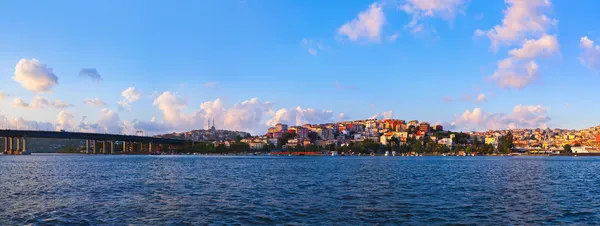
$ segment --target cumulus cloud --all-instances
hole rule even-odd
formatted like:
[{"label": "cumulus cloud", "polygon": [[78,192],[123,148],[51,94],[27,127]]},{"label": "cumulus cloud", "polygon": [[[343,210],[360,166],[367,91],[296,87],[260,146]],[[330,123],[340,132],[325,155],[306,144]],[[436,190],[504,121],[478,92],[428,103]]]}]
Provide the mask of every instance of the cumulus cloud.
[{"label": "cumulus cloud", "polygon": [[418,33],[424,30],[425,25],[421,21],[427,18],[434,17],[441,18],[447,20],[453,20],[458,13],[463,13],[466,8],[468,1],[466,0],[407,0],[399,5],[399,9],[403,11],[408,15],[412,16],[412,20],[407,26],[411,31],[413,33]]},{"label": "cumulus cloud", "polygon": [[61,109],[69,107],[71,107],[74,105],[66,103],[65,101],[56,99],[51,101],[43,97],[37,96],[32,99],[31,105],[20,98],[15,98],[12,103],[13,107],[21,108],[38,109],[43,109],[46,107],[52,107],[57,109]]},{"label": "cumulus cloud", "polygon": [[65,110],[61,110],[57,116],[55,127],[56,131],[63,130],[70,131],[74,131],[76,127],[75,128],[74,118],[72,114],[68,111]]},{"label": "cumulus cloud", "polygon": [[338,117],[337,115],[337,120],[340,121],[345,121],[349,119],[349,118],[346,114],[342,112],[343,113],[339,113]]},{"label": "cumulus cloud", "polygon": [[334,118],[333,111],[329,110],[319,110],[311,108],[304,109],[299,106],[294,109],[289,108],[283,108],[276,111],[271,119],[267,121],[266,125],[273,126],[278,123],[282,123],[290,125],[318,124],[332,122],[334,122]]},{"label": "cumulus cloud", "polygon": [[527,40],[520,49],[513,49],[509,52],[510,56],[499,62],[497,69],[490,78],[497,81],[498,86],[505,88],[509,87],[521,89],[528,85],[533,80],[538,76],[539,67],[535,60],[536,57],[543,56],[551,56],[558,51],[559,48],[556,36],[550,35],[544,35],[536,40]]},{"label": "cumulus cloud", "polygon": [[516,59],[532,59],[539,56],[551,56],[558,51],[559,46],[558,41],[555,35],[550,35],[544,34],[538,40],[532,39],[528,40],[523,44],[522,48],[510,50],[509,54]]},{"label": "cumulus cloud", "polygon": [[41,130],[50,131],[54,130],[54,124],[50,123],[51,122],[44,122],[32,120],[27,120],[21,117],[16,118],[10,117],[8,117],[4,115],[0,115],[0,128],[7,129],[33,130]]},{"label": "cumulus cloud", "polygon": [[585,36],[580,39],[580,47],[582,50],[582,52],[580,56],[580,60],[582,64],[588,67],[593,70],[597,71],[600,67],[600,45],[597,44],[586,36]]},{"label": "cumulus cloud", "polygon": [[384,112],[375,114],[370,117],[369,119],[393,119],[394,117],[393,111],[391,110],[389,110]]},{"label": "cumulus cloud", "polygon": [[487,98],[485,94],[479,94],[476,99],[477,102],[482,102],[486,101]]},{"label": "cumulus cloud", "polygon": [[79,77],[90,79],[97,82],[103,81],[103,80],[102,76],[98,73],[97,69],[93,68],[82,68],[79,73]]},{"label": "cumulus cloud", "polygon": [[141,93],[134,87],[129,87],[123,91],[122,92],[121,94],[123,98],[123,100],[117,102],[118,106],[119,104],[120,109],[128,109],[130,108],[130,104],[140,99],[141,95]]},{"label": "cumulus cloud", "polygon": [[527,128],[546,128],[551,119],[547,114],[549,109],[540,105],[532,106],[516,105],[510,114],[498,113],[487,113],[480,108],[476,108],[472,110],[467,110],[460,115],[455,115],[455,121],[459,129],[468,130],[489,130],[487,129],[495,130],[504,129]]},{"label": "cumulus cloud", "polygon": [[352,41],[358,41],[362,39],[365,39],[369,41],[380,41],[381,34],[383,25],[385,24],[386,19],[381,4],[377,3],[372,3],[366,10],[359,13],[356,18],[342,25],[338,30],[338,34],[345,36]]},{"label": "cumulus cloud", "polygon": [[254,133],[259,132],[263,132],[264,128],[260,127],[260,123],[264,116],[266,116],[269,111],[272,104],[271,102],[262,102],[257,98],[252,98],[252,99],[244,101],[241,103],[235,105],[225,113],[225,118],[224,120],[225,128],[236,130],[253,132]]},{"label": "cumulus cloud", "polygon": [[[84,117],[79,125],[79,130],[83,132],[103,133],[118,134],[122,133],[124,131],[124,127],[123,122],[121,122],[120,118],[117,112],[106,108],[103,108],[99,113],[96,122],[87,122]],[[129,134],[134,134],[133,132]]]},{"label": "cumulus cloud", "polygon": [[106,103],[100,99],[98,98],[87,98],[83,101],[91,107],[97,107],[95,106],[102,107],[106,107]]},{"label": "cumulus cloud", "polygon": [[39,93],[50,92],[54,86],[58,84],[58,77],[54,73],[52,69],[47,67],[46,65],[35,59],[28,60],[26,59],[21,59],[16,65],[14,75],[12,78],[17,82],[24,88],[30,91],[35,93]]},{"label": "cumulus cloud", "polygon": [[551,26],[556,24],[555,20],[550,18],[543,14],[543,11],[548,9],[551,5],[550,0],[505,0],[508,8],[505,11],[505,16],[501,24],[496,26],[488,31],[478,30],[475,33],[480,36],[487,36],[491,41],[491,50],[497,50],[500,45],[513,45],[518,44],[521,48],[515,48],[509,51],[509,56],[497,63],[497,68],[493,74],[487,78],[496,82],[500,87],[522,89],[527,86],[539,76],[539,66],[535,59],[539,57],[550,57],[559,51],[559,43],[556,36],[548,34],[548,31]]},{"label": "cumulus cloud", "polygon": [[496,50],[501,44],[510,45],[530,36],[537,36],[545,34],[550,26],[556,24],[556,20],[550,18],[544,14],[544,11],[551,7],[551,3],[550,0],[505,0],[507,8],[504,12],[505,15],[501,24],[495,26],[491,29],[486,31],[480,30],[476,30],[476,35],[481,36],[487,36],[491,41],[491,49]]}]

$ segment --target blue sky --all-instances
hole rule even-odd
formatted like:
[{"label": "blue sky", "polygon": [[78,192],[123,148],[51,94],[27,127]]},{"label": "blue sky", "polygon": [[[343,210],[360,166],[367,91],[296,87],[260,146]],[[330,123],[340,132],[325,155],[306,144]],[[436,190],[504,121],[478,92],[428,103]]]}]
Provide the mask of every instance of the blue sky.
[{"label": "blue sky", "polygon": [[[53,128],[114,131],[137,129],[156,132],[185,130],[205,126],[206,119],[215,117],[218,127],[260,133],[271,124],[278,122],[293,124],[367,118],[374,116],[424,120],[464,130],[522,127],[540,127],[583,128],[600,124],[596,112],[600,109],[595,90],[599,83],[600,39],[600,17],[595,11],[600,5],[598,1],[535,0],[522,2],[518,0],[444,0],[348,1],[343,3],[332,1],[255,1],[251,0],[213,1],[29,1],[0,2],[0,90],[5,94],[0,106],[6,121],[18,119],[49,122]],[[28,89],[24,83],[43,77],[50,67],[59,82],[45,90]],[[28,77],[31,71],[22,72],[23,80],[15,79],[21,60],[32,62],[34,67],[44,69],[41,76]],[[103,81],[97,81],[78,75],[82,68],[96,69]],[[121,93],[131,86],[136,90],[129,106],[121,107],[117,103],[127,98]],[[33,103],[35,98],[61,101],[69,105]],[[93,106],[84,103],[85,98],[97,98],[106,104]],[[497,63],[508,58],[514,63],[504,71]],[[530,78],[527,69],[532,61],[538,67]],[[513,49],[522,50],[520,55],[510,55]],[[17,97],[28,105],[16,104]],[[494,49],[494,41],[501,43]]]}]

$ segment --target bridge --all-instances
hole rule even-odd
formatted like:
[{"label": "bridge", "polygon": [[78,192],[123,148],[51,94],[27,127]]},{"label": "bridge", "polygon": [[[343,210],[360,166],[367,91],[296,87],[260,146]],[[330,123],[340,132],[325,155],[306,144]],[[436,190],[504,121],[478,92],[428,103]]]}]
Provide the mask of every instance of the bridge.
[{"label": "bridge", "polygon": [[[125,135],[92,133],[55,131],[14,130],[0,130],[0,137],[4,137],[4,154],[17,155],[27,153],[27,138],[69,139],[86,140],[86,148],[85,152],[89,154],[98,154],[98,152],[105,154],[120,152],[115,149],[115,142],[122,142],[122,153],[130,153],[134,152],[139,153],[153,153],[153,145],[157,144],[174,145],[183,145],[185,140],[170,139],[142,136]],[[93,150],[89,151],[92,144]],[[107,153],[107,142],[109,149]]]}]

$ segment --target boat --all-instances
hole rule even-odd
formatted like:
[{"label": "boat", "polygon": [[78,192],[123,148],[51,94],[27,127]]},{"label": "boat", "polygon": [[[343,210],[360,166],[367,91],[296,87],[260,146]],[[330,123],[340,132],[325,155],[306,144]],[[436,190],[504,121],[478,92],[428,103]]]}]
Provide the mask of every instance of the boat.
[{"label": "boat", "polygon": [[386,151],[384,155],[385,156],[389,156],[389,151]]}]

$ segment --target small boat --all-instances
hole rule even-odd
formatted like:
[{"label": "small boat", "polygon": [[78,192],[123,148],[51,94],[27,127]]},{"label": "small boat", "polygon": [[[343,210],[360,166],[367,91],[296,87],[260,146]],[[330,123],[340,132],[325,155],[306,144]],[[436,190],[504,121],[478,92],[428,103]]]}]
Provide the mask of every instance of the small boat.
[{"label": "small boat", "polygon": [[384,155],[385,156],[389,156],[389,151],[386,151]]}]

